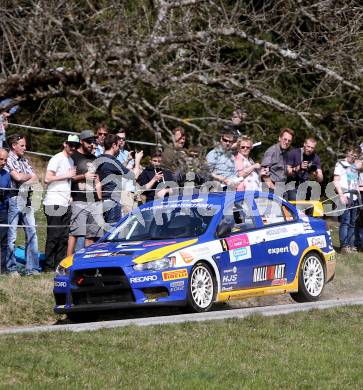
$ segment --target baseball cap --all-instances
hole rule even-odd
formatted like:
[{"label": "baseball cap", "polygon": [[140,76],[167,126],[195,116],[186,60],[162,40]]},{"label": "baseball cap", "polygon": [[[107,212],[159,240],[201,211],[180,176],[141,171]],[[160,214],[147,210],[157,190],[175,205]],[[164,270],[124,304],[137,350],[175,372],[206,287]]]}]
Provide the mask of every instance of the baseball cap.
[{"label": "baseball cap", "polygon": [[75,143],[79,143],[79,139],[78,135],[75,135],[71,134],[73,135],[69,135],[67,139],[67,142]]},{"label": "baseball cap", "polygon": [[83,130],[79,135],[79,140],[91,139],[95,139],[95,135],[93,131],[91,130]]}]

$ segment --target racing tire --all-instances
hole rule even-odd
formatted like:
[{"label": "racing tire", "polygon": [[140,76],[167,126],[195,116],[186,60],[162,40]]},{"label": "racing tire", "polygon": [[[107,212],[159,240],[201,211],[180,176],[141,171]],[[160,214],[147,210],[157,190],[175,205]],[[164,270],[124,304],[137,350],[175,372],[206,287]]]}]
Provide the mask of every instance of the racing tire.
[{"label": "racing tire", "polygon": [[210,266],[204,263],[197,263],[193,268],[190,274],[189,279],[188,290],[187,307],[188,311],[197,312],[205,312],[209,311],[213,304],[215,300],[217,291],[217,285],[216,280]]},{"label": "racing tire", "polygon": [[85,311],[87,312],[75,312],[67,313],[66,315],[68,320],[69,320],[75,323],[81,323],[92,322],[97,320],[99,316],[99,313],[97,312],[89,312]]},{"label": "racing tire", "polygon": [[310,253],[305,256],[299,269],[298,288],[298,292],[290,294],[293,299],[297,302],[310,302],[317,301],[321,295],[325,285],[325,274],[324,267],[322,261],[320,257],[317,253]]}]

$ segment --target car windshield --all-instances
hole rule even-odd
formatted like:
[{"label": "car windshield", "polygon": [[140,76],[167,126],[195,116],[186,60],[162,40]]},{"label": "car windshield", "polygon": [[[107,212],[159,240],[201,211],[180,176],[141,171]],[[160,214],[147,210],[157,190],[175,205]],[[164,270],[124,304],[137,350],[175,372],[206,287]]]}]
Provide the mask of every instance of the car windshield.
[{"label": "car windshield", "polygon": [[105,241],[124,241],[147,240],[153,240],[175,238],[186,238],[199,236],[205,232],[209,225],[215,211],[212,209],[184,207],[164,207],[162,208],[150,208],[142,209],[131,215],[122,223],[118,226],[106,237]]}]

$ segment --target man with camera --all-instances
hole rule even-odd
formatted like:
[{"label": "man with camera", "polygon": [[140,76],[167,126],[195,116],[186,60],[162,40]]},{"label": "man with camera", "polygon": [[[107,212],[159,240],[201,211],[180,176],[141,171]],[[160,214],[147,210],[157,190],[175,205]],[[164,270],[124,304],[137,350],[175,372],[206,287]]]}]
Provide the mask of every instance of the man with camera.
[{"label": "man with camera", "polygon": [[133,172],[135,176],[134,180],[124,177],[123,184],[123,188],[121,194],[121,200],[122,215],[125,215],[133,210],[137,205],[137,198],[136,183],[135,181],[139,176],[142,170],[140,163],[143,156],[143,151],[129,151],[125,149],[126,141],[126,132],[124,129],[120,129],[117,133],[118,139],[118,143],[119,151],[117,156],[117,160],[121,162],[124,167]]},{"label": "man with camera", "polygon": [[[302,148],[295,148],[288,152],[287,157],[287,166],[288,182],[295,182],[295,188],[288,191],[288,200],[292,201],[296,200],[297,193],[299,185],[311,179],[320,183],[324,180],[319,157],[315,152],[317,143],[316,139],[312,137],[305,138],[305,140]],[[309,200],[311,195],[310,187],[308,187],[305,199],[301,200]]]},{"label": "man with camera", "polygon": [[15,254],[15,246],[17,235],[17,229],[18,225],[24,225],[25,234],[26,262],[26,275],[39,274],[38,243],[37,234],[35,224],[34,209],[31,204],[32,184],[38,183],[38,178],[31,165],[28,159],[24,157],[26,149],[26,141],[24,136],[19,134],[13,134],[7,140],[10,150],[7,161],[7,168],[10,173],[11,179],[11,188],[9,201],[8,222],[9,226],[8,233],[8,247],[6,267],[11,276],[19,276],[17,270]]}]

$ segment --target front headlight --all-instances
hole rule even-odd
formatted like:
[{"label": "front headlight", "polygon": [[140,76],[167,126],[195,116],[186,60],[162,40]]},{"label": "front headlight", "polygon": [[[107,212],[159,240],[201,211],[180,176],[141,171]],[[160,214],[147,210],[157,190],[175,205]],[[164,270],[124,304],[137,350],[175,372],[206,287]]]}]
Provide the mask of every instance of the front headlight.
[{"label": "front headlight", "polygon": [[60,264],[59,264],[56,269],[55,274],[57,276],[68,276],[70,272],[69,273],[69,268],[66,268],[64,267]]},{"label": "front headlight", "polygon": [[172,259],[170,258],[165,258],[157,260],[156,260],[140,264],[133,265],[133,269],[136,271],[146,271],[150,270],[157,271],[172,267]]}]

